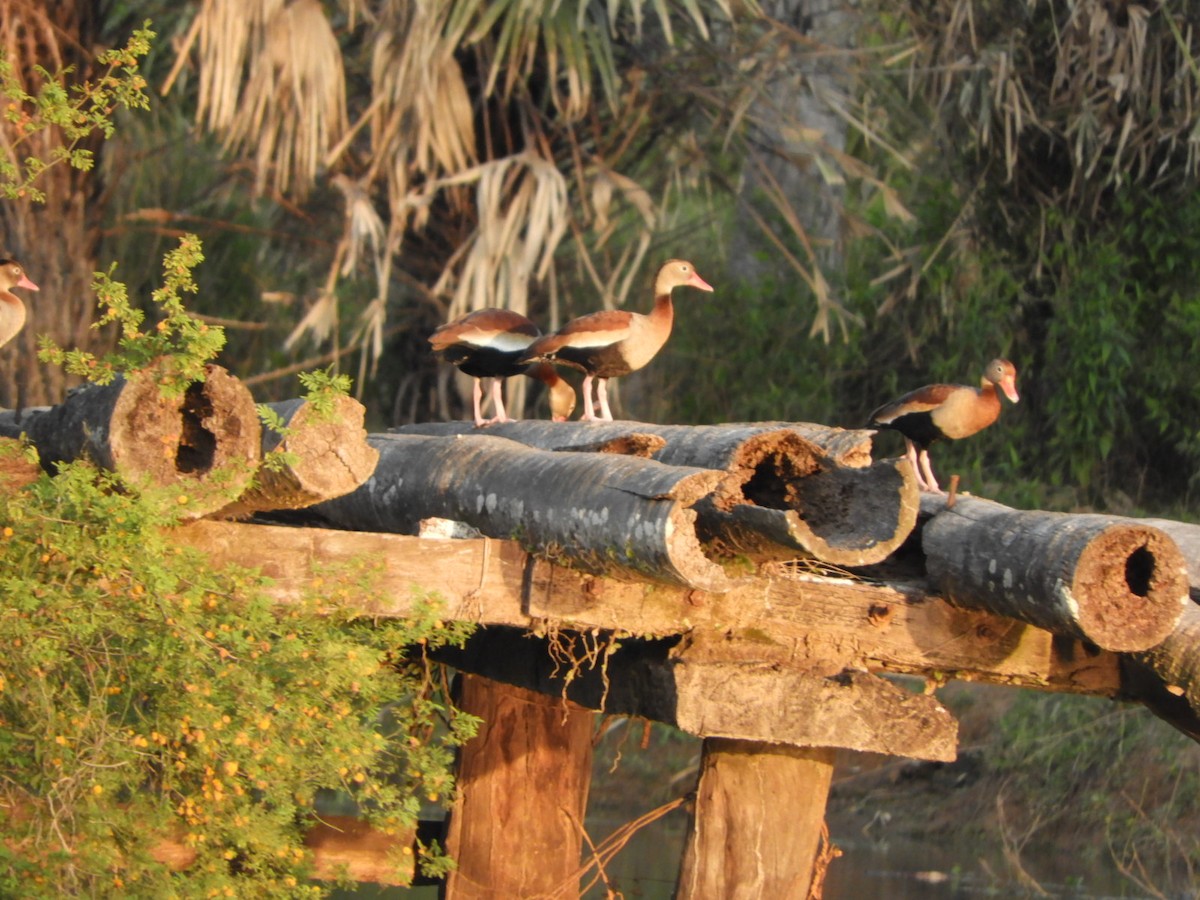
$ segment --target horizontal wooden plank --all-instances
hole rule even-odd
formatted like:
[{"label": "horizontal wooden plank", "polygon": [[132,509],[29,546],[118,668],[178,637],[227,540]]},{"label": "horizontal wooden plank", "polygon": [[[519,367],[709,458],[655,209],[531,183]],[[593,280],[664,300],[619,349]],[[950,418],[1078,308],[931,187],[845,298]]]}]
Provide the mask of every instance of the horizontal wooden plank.
[{"label": "horizontal wooden plank", "polygon": [[436,593],[446,604],[446,616],[490,625],[608,631],[645,637],[689,634],[695,644],[704,641],[710,661],[779,663],[832,674],[847,669],[922,675],[937,680],[956,678],[1113,696],[1119,692],[1116,656],[991,613],[960,609],[924,592],[918,584],[890,584],[794,572],[781,565],[768,574],[744,576],[733,590],[722,594],[583,574],[528,555],[514,542],[489,539],[439,540],[398,535],[209,521],[200,521],[177,529],[177,540],[202,550],[217,564],[233,563],[260,569],[275,580],[274,593],[285,602],[314,587],[314,570],[365,563],[375,567],[373,594],[354,601],[366,614],[404,616],[422,592]]}]

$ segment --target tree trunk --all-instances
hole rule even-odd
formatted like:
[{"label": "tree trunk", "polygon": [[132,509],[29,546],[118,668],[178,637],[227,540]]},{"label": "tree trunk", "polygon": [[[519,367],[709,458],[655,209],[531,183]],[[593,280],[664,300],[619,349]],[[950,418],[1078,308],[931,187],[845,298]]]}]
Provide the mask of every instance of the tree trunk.
[{"label": "tree trunk", "polygon": [[1015,510],[990,501],[959,497],[951,508],[942,497],[930,498],[922,504],[937,513],[922,528],[922,542],[931,586],[959,605],[989,610],[1024,621],[1058,634],[1087,640],[1101,648],[1116,651],[1144,650],[1159,643],[1171,632],[1189,595],[1184,559],[1177,545],[1166,533],[1135,520],[1116,517]]},{"label": "tree trunk", "polygon": [[834,769],[834,750],[803,748],[713,738],[705,740],[700,778],[675,898],[679,900],[805,900],[809,893],[824,825],[825,807]]},{"label": "tree trunk", "polygon": [[538,897],[559,900],[578,897],[583,825],[591,774],[593,713],[569,702],[464,674],[458,708],[484,720],[479,733],[460,750],[456,799],[450,814],[446,850],[459,864],[447,877],[444,896],[450,900],[508,900]]},{"label": "tree trunk", "polygon": [[[93,330],[95,302],[91,285],[97,266],[98,221],[103,210],[92,201],[99,191],[101,141],[90,139],[77,149],[90,149],[97,157],[97,164],[91,172],[81,172],[62,162],[45,171],[35,185],[47,195],[44,204],[25,198],[0,203],[0,220],[5,236],[0,255],[18,258],[41,291],[25,295],[28,317],[25,329],[0,351],[0,405],[8,408],[55,403],[77,379],[68,377],[61,368],[37,361],[37,336],[47,334],[60,345],[101,352],[112,347],[114,332]],[[33,69],[37,64],[54,73],[73,66],[68,81],[81,82],[92,76],[101,16],[98,4],[65,0],[51,5],[35,0],[10,0],[0,23],[1,39],[20,82],[33,95],[44,80]],[[11,122],[0,122],[0,150],[14,163],[32,155],[48,162],[53,147],[62,143],[62,136],[55,128],[26,139]]]},{"label": "tree trunk", "polygon": [[134,485],[179,486],[189,517],[205,515],[222,507],[248,487],[260,456],[261,428],[253,399],[243,384],[218,366],[208,366],[205,381],[192,384],[180,398],[163,397],[155,374],[151,369],[103,386],[90,384],[70,394],[61,405],[18,413],[11,411],[0,413],[0,436],[17,437],[26,434],[38,452],[43,466],[52,472],[57,463],[84,458],[118,474]]},{"label": "tree trunk", "polygon": [[416,534],[420,520],[432,517],[465,522],[489,537],[517,539],[552,558],[561,558],[592,572],[623,571],[631,575],[715,591],[727,590],[730,582],[721,567],[704,555],[696,534],[694,505],[719,485],[721,472],[665,465],[641,458],[590,453],[549,453],[489,435],[442,438],[392,434],[370,436],[369,441],[381,454],[374,474],[361,488],[341,498],[314,506],[313,512],[343,528]]}]

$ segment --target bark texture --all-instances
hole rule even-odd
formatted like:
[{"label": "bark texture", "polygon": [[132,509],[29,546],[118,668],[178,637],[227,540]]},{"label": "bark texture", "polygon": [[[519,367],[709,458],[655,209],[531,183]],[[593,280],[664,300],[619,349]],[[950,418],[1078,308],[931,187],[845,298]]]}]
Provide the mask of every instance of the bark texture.
[{"label": "bark texture", "polygon": [[930,585],[956,604],[993,611],[1043,628],[1053,633],[1083,639],[1105,649],[1117,651],[1145,650],[1161,642],[1173,629],[1188,598],[1187,571],[1182,553],[1167,533],[1136,520],[1117,517],[1015,510],[990,501],[960,496],[949,509],[943,497],[925,501],[935,513],[921,531]]},{"label": "bark texture", "polygon": [[458,867],[446,877],[445,897],[449,900],[507,900],[536,897],[577,898],[584,818],[591,775],[593,714],[571,703],[466,674],[457,707],[483,719],[479,734],[462,748],[458,767],[456,799],[451,811],[446,846]]},{"label": "bark texture", "polygon": [[704,554],[695,530],[695,503],[715,489],[722,478],[721,472],[667,465],[640,458],[598,453],[550,453],[492,436],[432,437],[394,434],[370,436],[369,442],[381,455],[374,475],[357,491],[314,507],[315,512],[342,528],[416,534],[421,520],[431,517],[464,521],[488,537],[516,539],[539,554],[591,571],[613,572],[717,591],[729,589],[730,581],[720,566]]},{"label": "bark texture", "polygon": [[[601,423],[522,421],[487,427],[486,432],[547,450],[565,451],[596,448],[642,447],[649,436],[663,442],[650,457],[667,465],[692,466],[723,471],[729,476],[714,495],[697,505],[699,535],[714,554],[746,556],[758,562],[807,556],[841,566],[864,566],[884,560],[908,537],[915,525],[920,497],[911,467],[903,460],[871,461],[871,432],[800,423],[751,423],[703,426],[683,426],[625,422]],[[445,435],[479,433],[470,423],[457,422],[404,426],[396,433]]]},{"label": "bark texture", "polygon": [[[1174,628],[1159,645],[1133,655],[1133,659],[1153,671],[1171,696],[1184,698],[1193,718],[1200,715],[1200,604],[1200,548],[1200,526],[1160,519],[1146,519],[1145,524],[1162,530],[1176,542],[1185,558],[1188,574],[1190,598]],[[1167,705],[1171,702],[1166,698],[1162,698]],[[1194,730],[1197,724],[1193,721],[1191,726]]]},{"label": "bark texture", "polygon": [[368,444],[364,423],[365,411],[362,405],[348,396],[338,396],[333,402],[333,410],[323,413],[307,400],[295,399],[267,405],[281,418],[286,434],[263,425],[261,443],[263,457],[275,450],[285,452],[293,459],[279,467],[261,468],[253,486],[219,514],[228,517],[241,517],[260,511],[302,508],[349,493],[362,485],[373,472],[380,454]]},{"label": "bark texture", "polygon": [[163,397],[154,372],[145,371],[128,378],[120,377],[109,385],[87,385],[73,392],[58,406],[0,413],[0,436],[13,437],[27,436],[37,450],[43,467],[52,472],[59,462],[87,458],[100,467],[118,473],[132,484],[146,483],[156,486],[179,486],[187,500],[187,514],[198,517],[217,510],[248,487],[260,457],[260,424],[253,398],[243,384],[219,366],[207,366],[205,381],[192,384],[180,398]]},{"label": "bark texture", "polygon": [[808,896],[824,821],[826,803],[834,767],[834,751],[827,749],[799,748],[715,738],[705,740],[698,788],[675,896],[677,900],[802,900]]}]

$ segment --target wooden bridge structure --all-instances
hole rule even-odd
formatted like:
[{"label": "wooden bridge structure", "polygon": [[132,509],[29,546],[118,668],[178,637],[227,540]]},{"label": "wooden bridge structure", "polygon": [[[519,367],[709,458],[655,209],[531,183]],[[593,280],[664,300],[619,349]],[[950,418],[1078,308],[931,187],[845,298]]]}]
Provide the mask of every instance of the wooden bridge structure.
[{"label": "wooden bridge structure", "polygon": [[[263,569],[282,604],[307,590],[317,569],[369,557],[381,567],[372,593],[352,600],[364,614],[406,616],[420,590],[443,598],[446,616],[480,625],[466,647],[437,653],[461,675],[457,705],[483,719],[482,731],[460,753],[457,796],[441,840],[459,865],[443,886],[447,898],[579,897],[595,716],[604,712],[664,722],[703,739],[703,755],[677,887],[679,898],[818,896],[831,851],[822,823],[837,750],[945,761],[955,758],[958,726],[932,690],[951,678],[1139,702],[1193,737],[1200,735],[1200,612],[1200,528],[1176,522],[1015,510],[979,498],[921,496],[907,461],[873,459],[870,432],[779,422],[687,427],[632,423],[510,423],[480,431],[465,423],[434,423],[367,435],[360,406],[344,398],[331,419],[300,400],[276,406],[289,428],[286,438],[261,427],[248,391],[215,367],[207,380],[176,401],[162,400],[148,378],[83,389],[59,406],[0,416],[0,435],[31,440],[45,465],[84,455],[120,472],[188,486],[197,516],[174,533],[214,561]],[[403,884],[414,874],[392,863],[397,842],[353,821],[311,835],[318,873],[345,867],[358,880]],[[231,459],[255,461],[282,441],[294,461],[251,482],[231,507],[225,474],[220,501],[206,505],[204,486]],[[33,476],[16,465],[2,476],[12,485]]]}]

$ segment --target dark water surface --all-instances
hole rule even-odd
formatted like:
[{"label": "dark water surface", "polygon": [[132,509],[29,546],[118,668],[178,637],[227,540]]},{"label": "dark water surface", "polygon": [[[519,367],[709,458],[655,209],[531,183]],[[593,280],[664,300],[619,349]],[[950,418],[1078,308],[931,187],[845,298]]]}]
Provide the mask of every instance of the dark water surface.
[{"label": "dark water surface", "polygon": [[[875,839],[857,834],[838,834],[835,829],[833,841],[843,854],[832,863],[826,880],[824,900],[975,900],[979,898],[1063,898],[1067,900],[1108,900],[1153,898],[1119,873],[1111,861],[1100,852],[1092,861],[1079,856],[1039,852],[1027,847],[1020,856],[1021,865],[1037,880],[1037,888],[1025,885],[1003,857],[1002,848],[943,838],[927,842],[887,836]],[[686,816],[679,810],[644,827],[606,867],[606,879],[599,880],[584,894],[585,900],[603,900],[612,889],[630,900],[669,900],[673,896],[686,828]],[[436,887],[405,889],[366,886],[355,892],[336,892],[333,896],[341,900],[373,898],[384,900],[436,900]],[[625,820],[589,817],[589,836],[598,843],[623,824]],[[1177,893],[1170,900],[1184,900]],[[591,883],[593,871],[583,883]]]}]

